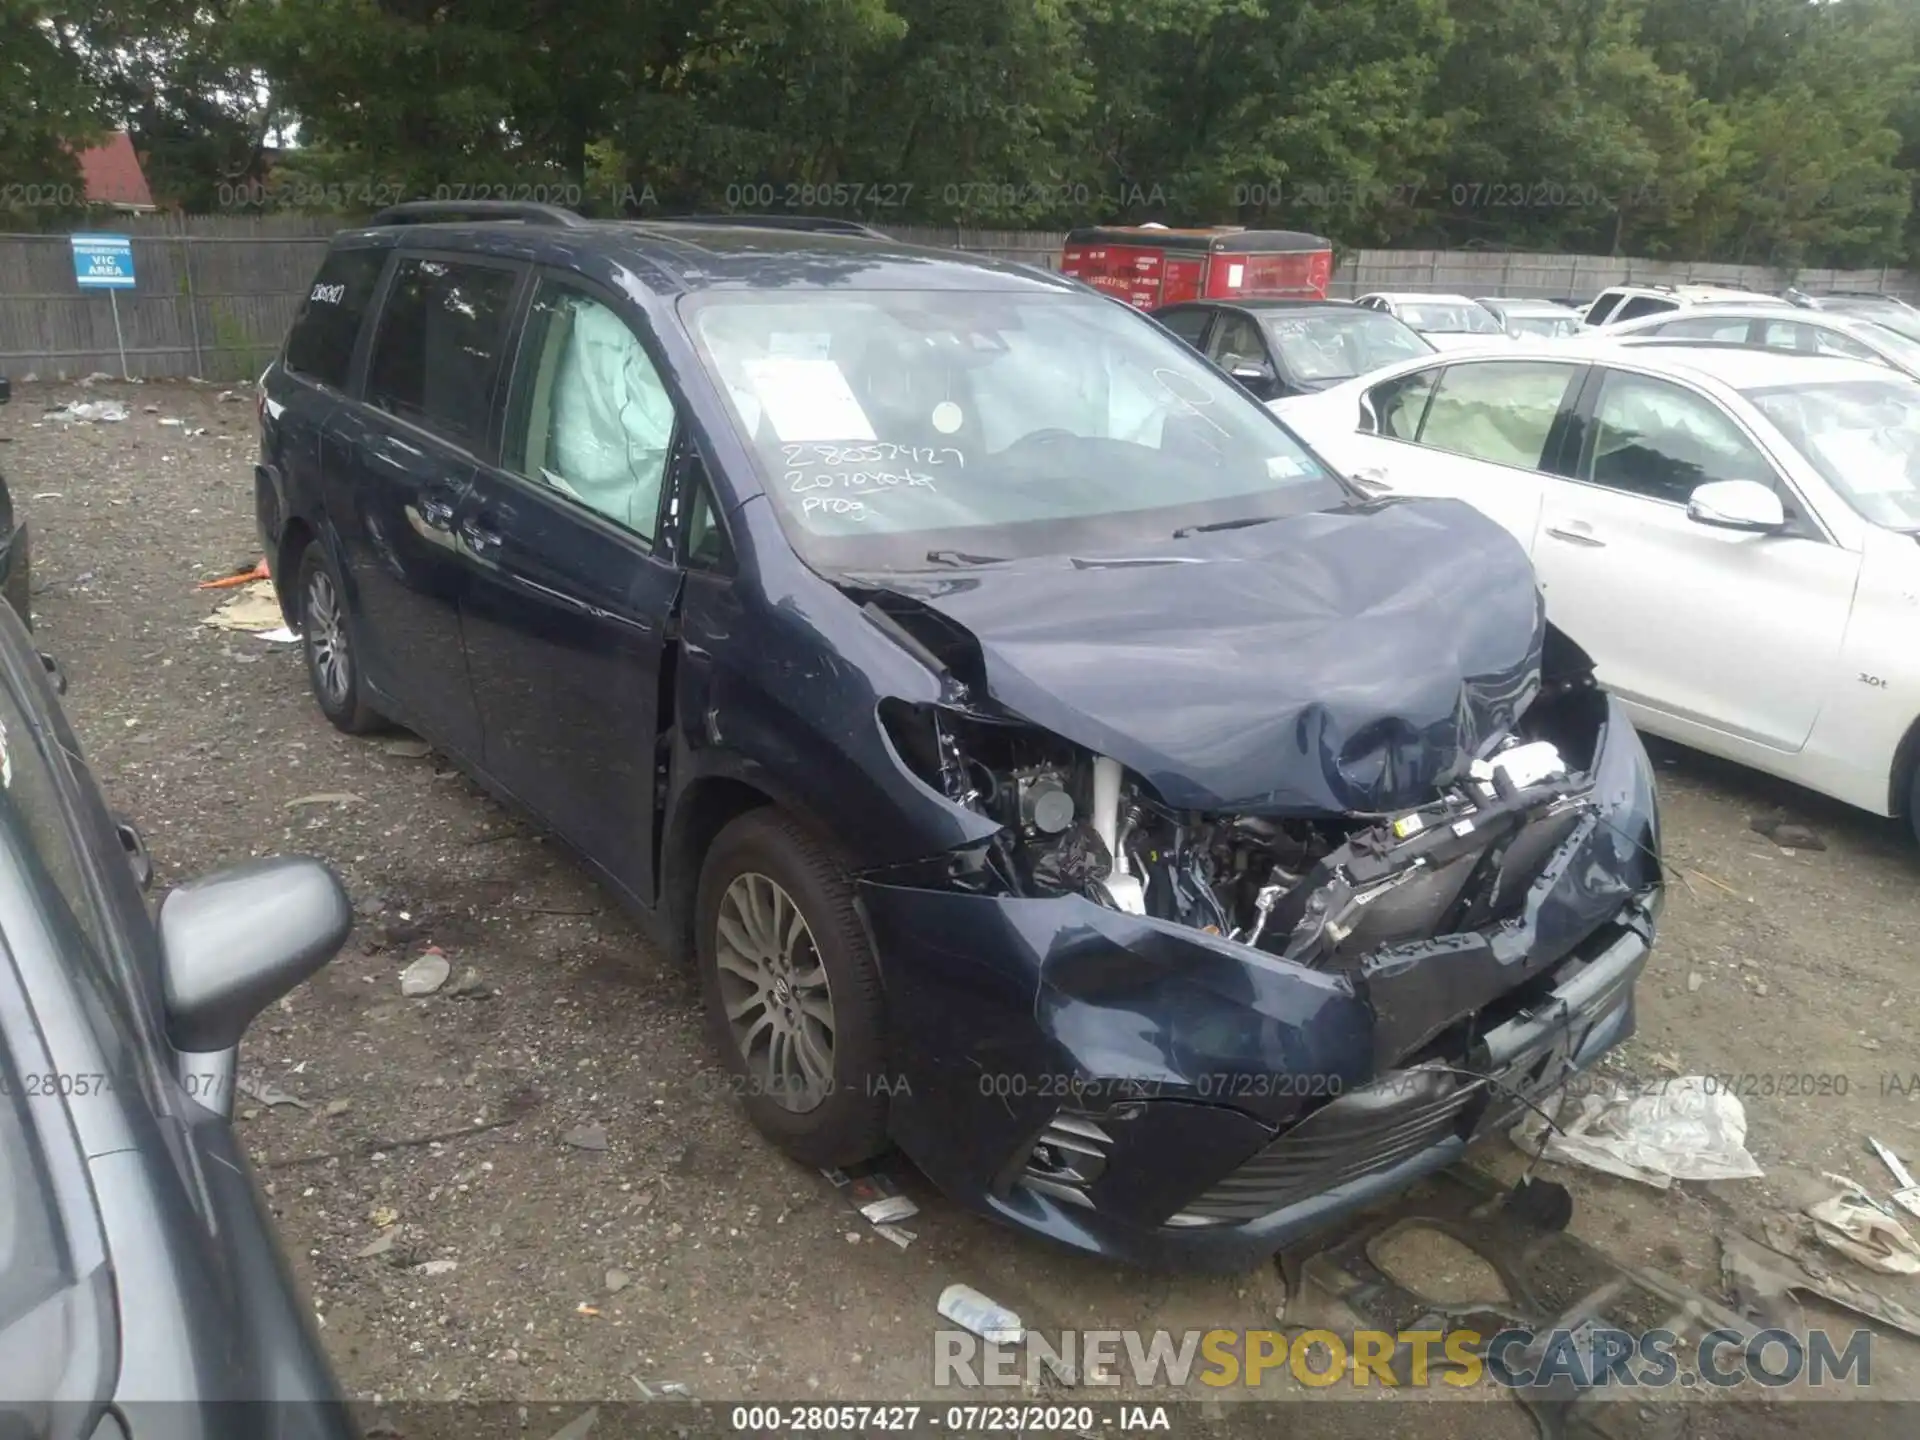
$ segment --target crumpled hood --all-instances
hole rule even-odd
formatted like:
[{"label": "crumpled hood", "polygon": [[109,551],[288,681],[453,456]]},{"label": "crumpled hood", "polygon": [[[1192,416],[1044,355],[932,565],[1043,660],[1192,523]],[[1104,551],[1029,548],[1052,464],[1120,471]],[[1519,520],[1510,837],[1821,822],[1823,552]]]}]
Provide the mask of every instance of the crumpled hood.
[{"label": "crumpled hood", "polygon": [[1174,808],[1296,814],[1389,811],[1423,803],[1513,722],[1537,686],[1545,621],[1529,558],[1509,534],[1460,501],[1420,499],[1297,516],[1141,549],[1137,561],[1049,558],[946,575],[889,576],[884,588],[922,603],[964,627],[979,644],[991,697],[1019,716],[1129,767]]}]

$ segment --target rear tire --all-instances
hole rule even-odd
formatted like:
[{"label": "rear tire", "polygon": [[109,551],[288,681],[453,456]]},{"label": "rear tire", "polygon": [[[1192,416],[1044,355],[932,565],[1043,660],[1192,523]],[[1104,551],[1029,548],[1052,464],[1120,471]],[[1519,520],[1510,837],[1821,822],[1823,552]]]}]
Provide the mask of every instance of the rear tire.
[{"label": "rear tire", "polygon": [[349,734],[364,734],[382,727],[386,720],[367,703],[353,643],[342,587],[318,540],[301,551],[296,582],[304,652],[312,693],[323,714],[338,729]]},{"label": "rear tire", "polygon": [[849,1166],[874,1158],[886,1148],[888,1103],[883,999],[878,969],[846,869],[821,841],[787,814],[768,808],[741,815],[719,833],[703,862],[695,909],[695,943],[710,1031],[757,1130],[794,1159],[813,1166]]}]

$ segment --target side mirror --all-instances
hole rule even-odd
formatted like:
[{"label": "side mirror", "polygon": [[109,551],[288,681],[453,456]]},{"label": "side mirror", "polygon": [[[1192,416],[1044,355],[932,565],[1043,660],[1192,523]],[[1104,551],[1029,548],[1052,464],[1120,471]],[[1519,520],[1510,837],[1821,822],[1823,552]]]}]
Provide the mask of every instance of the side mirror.
[{"label": "side mirror", "polygon": [[1257,395],[1268,396],[1276,390],[1276,377],[1270,366],[1264,363],[1236,360],[1230,370],[1230,375]]},{"label": "side mirror", "polygon": [[229,1051],[237,1045],[251,1022],[266,1008],[331,959],[344,943],[353,922],[353,910],[337,877],[317,860],[287,857],[254,861],[183,884],[166,895],[158,915],[166,1025],[170,1043],[181,1052],[200,1054]]},{"label": "side mirror", "polygon": [[1774,490],[1754,480],[1733,480],[1704,483],[1691,492],[1687,508],[1688,518],[1698,523],[1729,529],[1756,532],[1775,532],[1785,528],[1786,518],[1782,503]]}]

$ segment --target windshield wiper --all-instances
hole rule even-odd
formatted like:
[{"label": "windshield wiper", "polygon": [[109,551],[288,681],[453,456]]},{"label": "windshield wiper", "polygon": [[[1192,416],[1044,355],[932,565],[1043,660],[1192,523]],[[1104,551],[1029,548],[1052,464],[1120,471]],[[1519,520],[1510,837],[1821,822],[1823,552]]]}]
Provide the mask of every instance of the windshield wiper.
[{"label": "windshield wiper", "polygon": [[1195,534],[1249,527],[1271,522],[1282,517],[1274,516],[1255,516],[1187,526],[1175,530],[1171,537],[1175,539],[1187,538]]},{"label": "windshield wiper", "polygon": [[925,558],[927,562],[935,564],[960,567],[987,565],[1006,563],[1005,557],[978,555],[954,549],[937,549],[926,552]]}]

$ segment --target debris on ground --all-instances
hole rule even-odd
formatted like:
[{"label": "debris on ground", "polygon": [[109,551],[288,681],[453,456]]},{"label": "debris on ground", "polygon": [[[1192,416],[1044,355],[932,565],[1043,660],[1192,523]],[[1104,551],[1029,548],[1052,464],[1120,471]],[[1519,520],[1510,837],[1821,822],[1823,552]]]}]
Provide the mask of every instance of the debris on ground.
[{"label": "debris on ground", "polygon": [[232,631],[257,634],[283,627],[286,622],[270,580],[255,579],[248,582],[201,623],[208,626]]},{"label": "debris on ground", "polygon": [[569,1422],[551,1436],[548,1440],[583,1440],[592,1432],[598,1421],[599,1414],[597,1407],[586,1411]]},{"label": "debris on ground", "polygon": [[324,1114],[328,1116],[336,1116],[346,1113],[351,1107],[351,1101],[345,1098],[337,1098],[328,1102],[324,1108]]},{"label": "debris on ground", "polygon": [[1573,1196],[1568,1188],[1555,1182],[1528,1175],[1515,1184],[1502,1201],[1502,1210],[1505,1215],[1528,1228],[1545,1233],[1563,1231],[1570,1225],[1574,1209]]},{"label": "debris on ground", "polygon": [[402,996],[415,998],[432,995],[445,984],[451,974],[451,965],[444,953],[435,947],[430,947],[403,970],[399,981]]},{"label": "debris on ground", "polygon": [[432,1259],[413,1267],[416,1272],[428,1276],[438,1276],[455,1272],[459,1262],[451,1259]]},{"label": "debris on ground", "polygon": [[1868,1137],[1868,1145],[1882,1161],[1892,1175],[1897,1188],[1891,1196],[1893,1204],[1920,1219],[1920,1185],[1916,1185],[1914,1178],[1896,1154],[1875,1139]]},{"label": "debris on ground", "polygon": [[1667,1190],[1675,1179],[1696,1181],[1759,1178],[1764,1173],[1745,1149],[1746,1118],[1739,1098],[1699,1075],[1654,1081],[1634,1091],[1613,1083],[1575,1097],[1562,1092],[1556,1114],[1551,1098],[1543,1108],[1556,1122],[1550,1134],[1543,1114],[1529,1112],[1509,1135],[1522,1151],[1550,1160],[1581,1165]]},{"label": "debris on ground", "polygon": [[280,644],[287,644],[298,643],[302,637],[290,628],[283,625],[275,630],[256,632],[258,638],[264,641]]},{"label": "debris on ground", "polygon": [[587,1302],[580,1302],[576,1307],[575,1313],[584,1317],[597,1318],[601,1316],[601,1310]]},{"label": "debris on ground", "polygon": [[573,1148],[596,1151],[604,1151],[608,1149],[608,1140],[604,1125],[585,1125],[576,1127],[566,1132],[562,1138],[564,1143]]},{"label": "debris on ground", "polygon": [[362,797],[351,792],[318,792],[311,794],[300,796],[286,802],[285,808],[292,809],[320,805],[355,805],[364,803]]},{"label": "debris on ground", "polygon": [[116,400],[97,401],[70,401],[46,412],[45,418],[70,423],[116,423],[128,420],[130,413],[126,404]]},{"label": "debris on ground", "polygon": [[1806,826],[1791,822],[1777,816],[1756,816],[1749,819],[1749,829],[1768,838],[1783,849],[1825,851],[1825,841],[1815,832]]},{"label": "debris on ground", "polygon": [[240,565],[226,575],[200,582],[195,589],[203,590],[233,588],[253,581],[271,579],[267,561],[263,558],[252,565]]},{"label": "debris on ground", "polygon": [[820,1172],[842,1192],[849,1204],[871,1224],[877,1226],[905,1220],[919,1213],[917,1204],[901,1192],[898,1185],[886,1174],[876,1170],[855,1175],[843,1170],[829,1167]]},{"label": "debris on ground", "polygon": [[1826,1178],[1842,1187],[1836,1194],[1805,1209],[1814,1222],[1815,1236],[1821,1243],[1875,1271],[1888,1274],[1920,1274],[1920,1247],[1904,1227],[1858,1183],[1847,1177],[1829,1174]]},{"label": "debris on ground", "polygon": [[270,1081],[258,1080],[243,1077],[236,1082],[236,1089],[263,1105],[270,1107],[288,1105],[303,1109],[311,1109],[308,1103],[279,1087]]},{"label": "debris on ground", "polygon": [[414,759],[427,758],[432,752],[432,748],[428,741],[415,737],[408,736],[389,739],[383,742],[380,747],[383,753],[399,758]]},{"label": "debris on ground", "polygon": [[1018,1314],[969,1286],[956,1282],[946,1287],[939,1297],[937,1308],[940,1315],[991,1343],[1018,1344],[1026,1332]]},{"label": "debris on ground", "polygon": [[626,1288],[631,1282],[630,1276],[625,1272],[617,1268],[607,1270],[604,1277],[605,1286],[610,1293],[614,1293]]},{"label": "debris on ground", "polygon": [[[1723,1276],[1745,1303],[1756,1303],[1766,1319],[1769,1303],[1794,1291],[1815,1295],[1837,1306],[1920,1339],[1920,1313],[1840,1276],[1833,1275],[1778,1249],[1756,1242],[1736,1233],[1720,1236]],[[1792,1324],[1793,1316],[1779,1317],[1801,1332],[1805,1327]]]},{"label": "debris on ground", "polygon": [[380,1229],[390,1227],[397,1223],[398,1213],[392,1206],[375,1206],[369,1213],[369,1221]]},{"label": "debris on ground", "polygon": [[491,999],[495,991],[482,979],[476,967],[469,966],[462,974],[460,978],[445,990],[444,994],[450,998],[471,999]]},{"label": "debris on ground", "polygon": [[395,1231],[388,1229],[376,1239],[356,1252],[356,1258],[372,1258],[385,1254],[393,1248],[395,1240]]},{"label": "debris on ground", "polygon": [[647,1400],[653,1400],[664,1397],[679,1398],[691,1398],[691,1391],[684,1383],[676,1381],[656,1381],[651,1385],[633,1375],[633,1382]]},{"label": "debris on ground", "polygon": [[882,1223],[873,1227],[878,1234],[900,1248],[907,1249],[917,1237],[917,1233],[896,1224]]},{"label": "debris on ground", "polygon": [[[176,417],[162,417],[158,423],[163,426],[170,427],[181,427],[185,426],[185,421]],[[158,407],[146,407],[150,413],[157,411]]]}]

